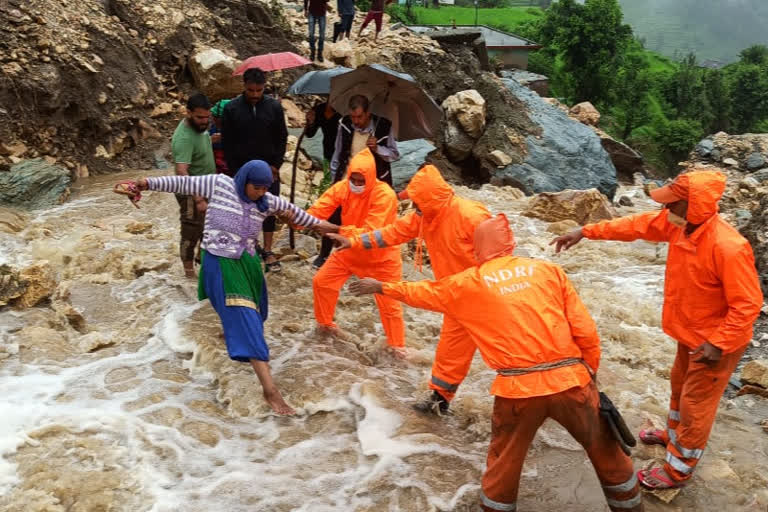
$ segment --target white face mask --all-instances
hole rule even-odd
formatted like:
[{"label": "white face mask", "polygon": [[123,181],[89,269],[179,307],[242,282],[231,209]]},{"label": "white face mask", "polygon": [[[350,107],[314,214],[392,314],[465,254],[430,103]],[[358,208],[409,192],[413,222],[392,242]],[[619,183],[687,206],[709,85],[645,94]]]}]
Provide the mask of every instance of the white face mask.
[{"label": "white face mask", "polygon": [[363,193],[365,189],[365,185],[359,185],[361,186],[356,185],[350,181],[349,184],[350,191],[355,194],[361,194]]},{"label": "white face mask", "polygon": [[668,221],[672,224],[676,226],[681,228],[685,227],[687,223],[686,219],[675,214],[670,211],[669,213],[668,211]]}]

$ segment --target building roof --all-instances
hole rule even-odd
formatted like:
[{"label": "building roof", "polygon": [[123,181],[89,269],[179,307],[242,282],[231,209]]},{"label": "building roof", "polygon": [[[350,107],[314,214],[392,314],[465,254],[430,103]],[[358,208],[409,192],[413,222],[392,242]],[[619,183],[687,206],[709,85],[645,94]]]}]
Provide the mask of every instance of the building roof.
[{"label": "building roof", "polygon": [[[465,29],[479,32],[484,36],[487,48],[521,48],[533,50],[541,48],[541,45],[517,35],[505,32],[483,25],[457,25],[455,29]],[[450,30],[455,28],[451,25],[407,25],[406,27],[410,30],[417,33],[422,33],[437,30]]]}]

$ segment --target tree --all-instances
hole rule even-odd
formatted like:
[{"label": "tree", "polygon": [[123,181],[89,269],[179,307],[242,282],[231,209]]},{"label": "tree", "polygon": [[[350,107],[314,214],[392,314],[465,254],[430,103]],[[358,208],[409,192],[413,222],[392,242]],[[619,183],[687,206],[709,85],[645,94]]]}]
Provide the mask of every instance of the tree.
[{"label": "tree", "polygon": [[703,80],[704,70],[698,66],[697,58],[694,53],[690,53],[679,61],[679,65],[677,70],[664,85],[663,89],[665,98],[673,109],[673,117],[693,119],[704,119],[711,115],[707,104]]},{"label": "tree", "polygon": [[590,100],[594,103],[604,102],[610,97],[618,65],[619,58],[632,38],[632,29],[622,22],[623,18],[622,12],[617,0],[586,0],[583,6],[572,0],[561,0],[551,5],[545,13],[544,19],[538,26],[539,42],[556,47],[562,60],[569,79],[566,85],[571,100],[575,102]]},{"label": "tree", "polygon": [[727,131],[730,126],[732,104],[730,92],[726,83],[724,73],[720,70],[715,69],[706,71],[703,79],[706,101],[709,107],[710,114],[708,122],[705,126],[708,133],[715,133],[721,131]]},{"label": "tree", "polygon": [[741,51],[739,54],[741,62],[748,64],[752,64],[760,66],[764,66],[768,65],[768,47],[761,45],[754,45]]},{"label": "tree", "polygon": [[652,82],[650,74],[650,67],[643,55],[634,53],[624,56],[617,77],[613,113],[621,128],[621,138],[626,140],[631,134],[633,129],[646,123],[650,120],[650,102],[648,94],[651,89]]},{"label": "tree", "polygon": [[754,128],[758,122],[768,116],[768,79],[763,67],[753,64],[739,64],[731,77],[730,88],[731,92],[733,120],[734,126],[739,133],[744,133]]},{"label": "tree", "polygon": [[684,160],[688,154],[701,139],[703,136],[703,131],[699,121],[687,119],[677,119],[669,122],[663,125],[659,131],[659,145],[664,153],[668,163],[672,164]]}]

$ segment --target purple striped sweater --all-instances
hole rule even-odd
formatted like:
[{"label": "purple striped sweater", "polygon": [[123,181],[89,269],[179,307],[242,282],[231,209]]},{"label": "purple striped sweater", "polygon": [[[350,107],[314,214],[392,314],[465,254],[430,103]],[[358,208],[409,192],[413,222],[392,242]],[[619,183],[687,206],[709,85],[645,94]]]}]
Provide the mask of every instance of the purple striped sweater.
[{"label": "purple striped sweater", "polygon": [[266,212],[259,211],[255,204],[242,201],[237,194],[233,179],[223,174],[213,174],[201,176],[168,176],[147,178],[148,188],[152,190],[188,195],[202,196],[208,199],[208,207],[206,213],[203,237],[201,247],[213,255],[234,259],[239,259],[245,249],[250,255],[254,255],[258,236],[261,231],[264,219],[271,215],[289,210],[294,212],[294,223],[306,227],[314,226],[321,221],[278,196],[266,193],[269,207]]}]

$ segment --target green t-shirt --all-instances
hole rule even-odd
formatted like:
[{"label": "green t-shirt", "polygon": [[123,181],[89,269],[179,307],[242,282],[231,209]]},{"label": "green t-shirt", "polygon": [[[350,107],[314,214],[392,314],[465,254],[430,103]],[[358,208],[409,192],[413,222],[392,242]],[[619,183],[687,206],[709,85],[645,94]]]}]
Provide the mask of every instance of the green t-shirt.
[{"label": "green t-shirt", "polygon": [[177,163],[189,164],[188,173],[195,176],[200,175],[213,174],[216,169],[212,145],[208,132],[199,132],[188,125],[186,118],[179,123],[175,130],[171,141],[171,145],[174,162]]}]

